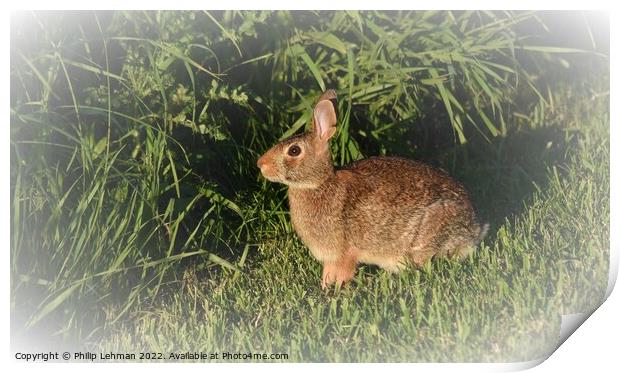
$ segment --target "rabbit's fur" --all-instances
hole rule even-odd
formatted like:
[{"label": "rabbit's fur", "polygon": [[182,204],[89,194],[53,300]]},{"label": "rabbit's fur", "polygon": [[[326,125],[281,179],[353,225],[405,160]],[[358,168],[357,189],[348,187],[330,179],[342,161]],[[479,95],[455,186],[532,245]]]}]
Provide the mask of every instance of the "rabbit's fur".
[{"label": "rabbit's fur", "polygon": [[479,225],[465,189],[445,172],[420,162],[396,157],[374,157],[354,162],[339,170],[334,170],[328,141],[336,132],[335,92],[329,89],[320,98],[314,110],[312,131],[283,140],[264,154],[257,163],[262,173],[268,180],[289,185],[288,194],[292,224],[296,232],[312,253],[323,265],[322,288],[333,283],[342,284],[354,276],[357,262],[375,264],[389,271],[397,271],[408,263],[421,266],[435,255],[461,258],[469,254],[484,236],[487,226]]}]

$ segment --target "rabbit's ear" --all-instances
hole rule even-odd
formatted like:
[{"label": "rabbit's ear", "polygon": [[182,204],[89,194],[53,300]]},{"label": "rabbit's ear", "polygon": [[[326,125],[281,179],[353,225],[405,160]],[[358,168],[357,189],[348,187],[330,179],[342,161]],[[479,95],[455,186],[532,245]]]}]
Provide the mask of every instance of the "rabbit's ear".
[{"label": "rabbit's ear", "polygon": [[336,114],[334,106],[330,100],[320,100],[315,107],[313,115],[313,129],[316,136],[322,141],[327,142],[334,134],[336,130]]}]

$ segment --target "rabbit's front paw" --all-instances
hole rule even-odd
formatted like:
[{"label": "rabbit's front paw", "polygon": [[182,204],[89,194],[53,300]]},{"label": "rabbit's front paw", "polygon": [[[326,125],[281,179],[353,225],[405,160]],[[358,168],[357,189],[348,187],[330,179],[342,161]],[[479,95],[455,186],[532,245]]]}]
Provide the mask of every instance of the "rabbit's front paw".
[{"label": "rabbit's front paw", "polygon": [[321,287],[325,289],[334,282],[337,286],[341,286],[350,280],[354,277],[357,263],[354,257],[346,255],[336,262],[325,262],[323,268],[323,273]]}]

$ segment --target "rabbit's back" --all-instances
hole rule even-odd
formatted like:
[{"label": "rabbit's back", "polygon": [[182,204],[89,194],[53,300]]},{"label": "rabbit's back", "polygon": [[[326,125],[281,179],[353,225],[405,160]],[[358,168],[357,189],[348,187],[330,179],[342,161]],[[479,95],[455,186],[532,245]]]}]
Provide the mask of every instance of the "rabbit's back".
[{"label": "rabbit's back", "polygon": [[350,163],[339,171],[352,172],[360,180],[367,184],[360,192],[369,187],[371,191],[385,197],[385,202],[395,201],[422,204],[441,198],[459,200],[467,200],[467,194],[463,186],[451,177],[444,171],[431,166],[422,162],[396,157],[372,157]]},{"label": "rabbit's back", "polygon": [[[436,233],[440,231],[447,240],[456,237],[464,238],[457,244],[475,244],[475,238],[480,230],[466,192],[462,185],[453,179],[445,172],[424,163],[400,158],[388,157],[373,157],[352,163],[336,173],[346,189],[346,200],[343,204],[342,219],[345,226],[346,241],[360,253],[361,258],[364,262],[375,263],[387,268],[392,267],[390,260],[400,263],[404,260],[418,261],[411,257],[425,251],[431,254],[450,249]],[[426,236],[438,242],[428,242]]]}]

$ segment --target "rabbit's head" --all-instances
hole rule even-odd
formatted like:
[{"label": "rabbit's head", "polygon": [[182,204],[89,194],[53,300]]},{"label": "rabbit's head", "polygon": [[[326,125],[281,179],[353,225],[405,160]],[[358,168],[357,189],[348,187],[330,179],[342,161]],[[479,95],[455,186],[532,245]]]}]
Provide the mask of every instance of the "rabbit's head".
[{"label": "rabbit's head", "polygon": [[334,103],[336,98],[336,93],[331,89],[322,94],[313,111],[312,124],[312,130],[302,134],[290,137],[275,145],[260,158],[257,163],[264,177],[271,181],[282,183],[291,187],[300,188],[313,188],[318,186],[334,174],[334,170],[329,147],[329,141],[336,131],[336,115]]}]

